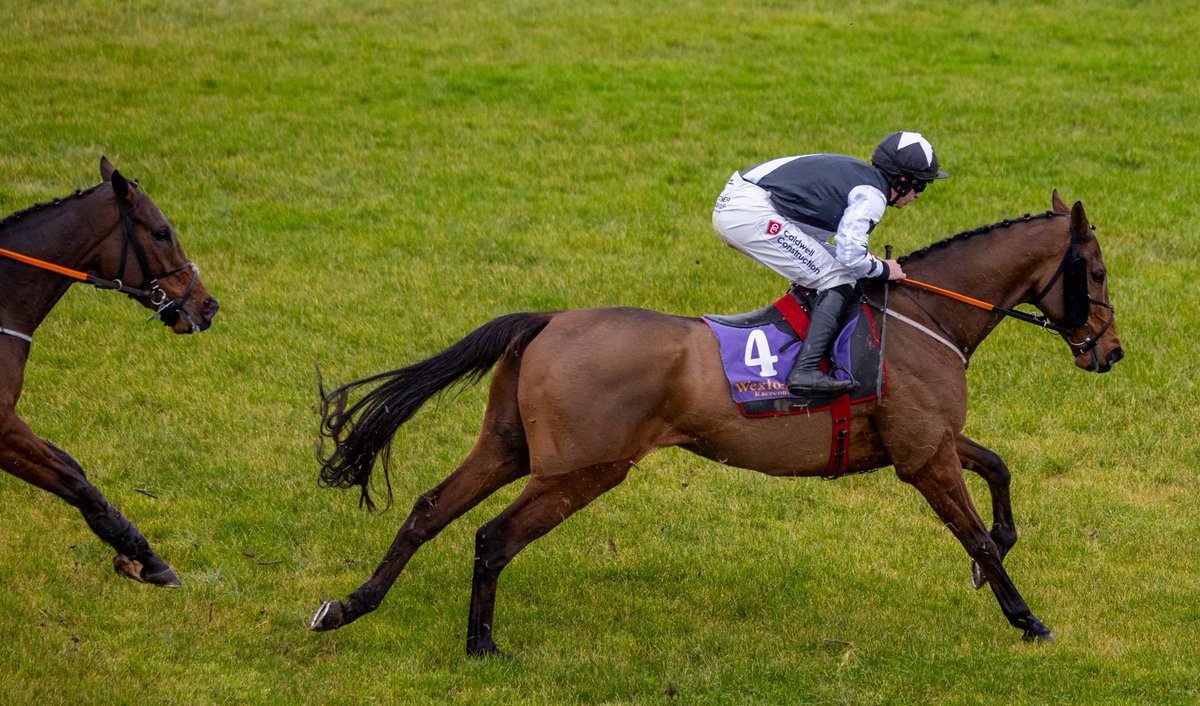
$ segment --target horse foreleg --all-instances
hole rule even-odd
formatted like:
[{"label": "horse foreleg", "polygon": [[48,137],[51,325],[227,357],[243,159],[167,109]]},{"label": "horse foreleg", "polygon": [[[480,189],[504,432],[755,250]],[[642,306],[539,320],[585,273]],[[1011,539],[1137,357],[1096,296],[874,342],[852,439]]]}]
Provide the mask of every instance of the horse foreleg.
[{"label": "horse foreleg", "polygon": [[166,587],[179,587],[180,580],[171,567],[154,552],[138,529],[119,511],[107,501],[98,489],[88,481],[82,467],[66,452],[34,435],[24,423],[13,414],[0,419],[0,466],[22,480],[56,495],[80,511],[88,525],[98,537],[114,548],[117,553],[113,560],[114,569],[120,574],[138,581]]},{"label": "horse foreleg", "polygon": [[[449,524],[500,488],[529,473],[528,460],[520,427],[516,426],[507,438],[489,437],[481,441],[459,468],[437,486],[421,495],[370,578],[351,594],[346,603],[335,600],[324,601],[310,621],[310,629],[320,631],[338,628],[376,609],[415,552]],[[521,434],[519,439],[511,434]]]},{"label": "horse foreleg", "polygon": [[482,526],[477,533],[466,649],[470,656],[509,656],[497,648],[493,636],[493,625],[496,591],[499,574],[520,550],[536,539],[546,534],[572,514],[624,480],[631,465],[630,461],[621,461],[548,476],[536,474],[518,498],[495,518]]},{"label": "horse foreleg", "polygon": [[[990,533],[997,546],[1001,562],[1016,543],[1017,538],[1009,493],[1011,474],[1007,466],[997,454],[963,435],[959,435],[956,444],[956,450],[965,468],[978,474],[987,482],[991,498],[993,523]],[[970,566],[971,585],[977,589],[981,588],[986,582],[978,563],[972,559]]]},{"label": "horse foreleg", "polygon": [[924,466],[916,469],[897,469],[898,476],[919,490],[939,517],[965,548],[968,554],[979,566],[983,576],[991,586],[1005,616],[1013,626],[1021,629],[1025,640],[1052,640],[1051,632],[1031,612],[1002,565],[1000,551],[975,510],[961,472],[963,465],[956,452],[956,440],[948,435],[933,456]]}]

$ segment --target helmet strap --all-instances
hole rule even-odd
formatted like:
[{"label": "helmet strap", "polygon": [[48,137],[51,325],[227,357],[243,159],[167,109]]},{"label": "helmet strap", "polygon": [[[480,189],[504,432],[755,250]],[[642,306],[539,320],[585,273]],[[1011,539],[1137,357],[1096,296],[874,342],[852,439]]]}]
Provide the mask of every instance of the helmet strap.
[{"label": "helmet strap", "polygon": [[895,196],[888,200],[888,205],[893,207],[905,196],[912,190],[912,182],[907,177],[887,175],[889,185]]}]

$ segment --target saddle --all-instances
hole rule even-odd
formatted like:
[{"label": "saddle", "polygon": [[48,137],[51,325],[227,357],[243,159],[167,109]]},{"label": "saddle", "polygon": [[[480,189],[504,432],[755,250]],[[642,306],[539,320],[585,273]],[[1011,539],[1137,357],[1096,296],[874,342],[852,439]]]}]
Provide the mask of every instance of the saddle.
[{"label": "saddle", "polygon": [[829,410],[833,424],[830,461],[824,476],[834,478],[844,474],[851,405],[876,399],[876,390],[886,391],[886,371],[881,385],[879,340],[872,315],[861,290],[856,288],[829,357],[822,367],[834,377],[844,379],[851,377],[858,383],[850,391],[839,396],[794,396],[787,391],[786,378],[802,347],[814,291],[793,286],[789,292],[772,304],[754,311],[732,315],[707,315],[702,317],[717,338],[723,365],[733,399],[743,417],[752,418],[815,412]]},{"label": "saddle", "polygon": [[[732,396],[743,416],[754,417],[817,411],[828,407],[831,398],[827,396],[799,397],[789,394],[786,385],[786,377],[803,344],[813,291],[794,287],[778,301],[755,311],[732,315],[707,315],[703,318],[718,339],[724,368],[731,387]],[[856,290],[842,329],[836,338],[827,364],[833,369],[832,376],[842,379],[852,377],[858,384],[847,393],[851,404],[868,401],[875,398],[879,383],[879,342],[873,318],[860,291]]]}]

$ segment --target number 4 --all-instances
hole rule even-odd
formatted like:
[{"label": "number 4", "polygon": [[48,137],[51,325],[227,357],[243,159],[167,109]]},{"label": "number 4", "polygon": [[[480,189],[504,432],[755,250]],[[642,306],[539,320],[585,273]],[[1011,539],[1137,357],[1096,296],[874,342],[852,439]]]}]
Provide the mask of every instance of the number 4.
[{"label": "number 4", "polygon": [[744,358],[744,362],[747,367],[760,367],[760,377],[767,378],[772,377],[777,374],[774,364],[780,357],[771,354],[769,343],[764,332],[759,329],[753,329],[747,340]]}]

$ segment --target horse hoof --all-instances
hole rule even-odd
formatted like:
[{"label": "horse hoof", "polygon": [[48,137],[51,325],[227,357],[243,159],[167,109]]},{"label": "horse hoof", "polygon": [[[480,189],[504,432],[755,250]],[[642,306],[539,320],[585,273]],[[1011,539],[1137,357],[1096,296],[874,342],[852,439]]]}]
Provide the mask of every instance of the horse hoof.
[{"label": "horse hoof", "polygon": [[1027,642],[1052,642],[1054,639],[1050,630],[1044,625],[1034,618],[1024,630],[1022,639]]},{"label": "horse hoof", "polygon": [[987,580],[983,575],[980,565],[973,559],[970,561],[970,581],[971,585],[974,589],[978,590],[987,584]]},{"label": "horse hoof", "polygon": [[340,627],[345,623],[344,618],[343,607],[339,600],[326,600],[318,609],[310,621],[309,628],[313,631],[325,631],[335,629]]},{"label": "horse hoof", "polygon": [[162,587],[177,588],[181,586],[181,582],[178,576],[171,567],[160,560],[156,562],[160,567],[152,570],[145,564],[122,554],[116,554],[113,559],[113,566],[116,573],[141,583],[146,583]]},{"label": "horse hoof", "polygon": [[142,571],[141,580],[152,585],[168,588],[178,588],[182,585],[179,577],[170,566],[164,565],[163,568],[152,572]]},{"label": "horse hoof", "polygon": [[512,654],[501,650],[493,645],[491,648],[471,651],[468,651],[468,656],[473,658],[484,659],[499,659],[507,661],[517,661],[518,658]]}]

